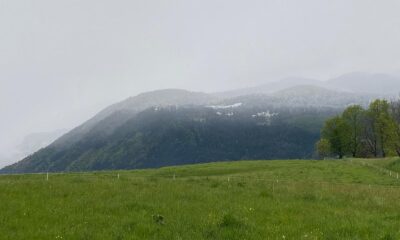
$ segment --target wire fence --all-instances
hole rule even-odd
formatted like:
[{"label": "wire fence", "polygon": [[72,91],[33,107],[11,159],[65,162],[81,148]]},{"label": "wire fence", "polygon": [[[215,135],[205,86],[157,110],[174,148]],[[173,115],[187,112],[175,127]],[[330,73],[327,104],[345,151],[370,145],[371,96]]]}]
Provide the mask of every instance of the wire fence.
[{"label": "wire fence", "polygon": [[[303,184],[318,184],[329,185],[352,186],[356,186],[379,187],[400,189],[400,185],[394,185],[391,183],[385,184],[350,182],[328,181],[322,181],[307,179],[305,180],[294,177],[288,178],[279,177],[269,178],[257,177],[253,176],[239,175],[241,173],[232,174],[210,175],[204,175],[200,176],[184,174],[180,175],[177,173],[171,173],[145,174],[141,172],[119,171],[118,170],[114,172],[67,172],[53,173],[49,172],[43,173],[0,175],[0,181],[6,177],[10,177],[14,180],[19,179],[29,181],[35,180],[40,181],[50,181],[55,178],[62,177],[68,177],[67,179],[79,178],[81,180],[87,179],[88,180],[106,179],[123,180],[170,180],[175,181],[192,179],[203,180],[207,180],[228,181],[226,182],[237,181],[250,182],[259,181],[271,184],[290,184],[294,183]],[[398,179],[400,184],[400,173],[380,167],[365,161],[356,161],[350,160],[349,163],[373,169],[392,178]],[[27,175],[34,176],[33,178],[26,178]]]},{"label": "wire fence", "polygon": [[[209,180],[228,182],[244,182],[248,183],[253,182],[263,182],[266,184],[294,184],[313,185],[318,184],[323,185],[342,186],[373,187],[380,187],[394,189],[400,189],[400,179],[399,181],[399,185],[393,185],[392,183],[382,184],[371,183],[349,182],[327,181],[321,181],[309,179],[300,179],[295,177],[291,178],[278,177],[270,178],[272,177],[267,178],[236,174],[206,175],[199,176],[183,174],[181,175],[174,173],[152,174],[145,174],[126,171],[114,172],[96,172],[92,173],[86,172],[78,173],[80,172],[68,173],[42,173],[28,174],[35,177],[33,178],[26,178],[27,174],[7,175],[1,175],[0,180],[6,176],[10,176],[14,180],[19,179],[23,181],[50,181],[56,178],[62,177],[65,180],[105,180],[103,179],[118,181],[118,180],[155,181],[161,180],[164,181]],[[399,173],[379,167],[370,163],[360,162],[350,162],[353,164],[374,169],[390,177],[399,179]]]},{"label": "wire fence", "polygon": [[[400,180],[400,173],[397,172],[392,170],[387,170],[389,169],[383,168],[378,166],[364,161],[360,161],[359,164],[362,166],[372,168],[384,174],[386,174],[390,177],[395,178]],[[353,163],[359,163],[356,161],[350,161]]]}]

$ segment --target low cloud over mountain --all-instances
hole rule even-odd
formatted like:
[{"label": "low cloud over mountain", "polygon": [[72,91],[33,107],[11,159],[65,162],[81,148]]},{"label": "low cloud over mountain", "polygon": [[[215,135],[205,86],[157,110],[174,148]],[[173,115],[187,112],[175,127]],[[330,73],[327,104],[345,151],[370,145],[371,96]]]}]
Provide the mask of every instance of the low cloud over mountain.
[{"label": "low cloud over mountain", "polygon": [[308,158],[312,156],[315,142],[319,137],[320,128],[326,118],[334,115],[347,106],[353,104],[367,105],[371,100],[379,96],[394,97],[400,89],[400,80],[392,76],[381,74],[370,74],[352,73],[327,81],[292,78],[254,88],[211,94],[172,89],[144,93],[108,107],[86,122],[64,135],[53,143],[19,162],[3,169],[7,173],[55,171],[76,171],[143,168],[202,162],[248,159]]}]

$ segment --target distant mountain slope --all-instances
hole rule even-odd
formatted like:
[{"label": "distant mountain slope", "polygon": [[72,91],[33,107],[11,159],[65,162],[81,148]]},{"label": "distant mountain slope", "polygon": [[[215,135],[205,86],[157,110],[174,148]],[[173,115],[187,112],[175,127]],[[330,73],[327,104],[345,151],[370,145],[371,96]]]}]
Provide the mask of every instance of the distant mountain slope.
[{"label": "distant mountain slope", "polygon": [[279,81],[276,81],[262,85],[254,87],[247,88],[217,93],[215,95],[220,97],[227,98],[247,95],[258,94],[270,94],[289,88],[296,86],[303,85],[324,86],[323,82],[318,80],[305,78],[298,78],[292,77],[290,78],[286,78]]},{"label": "distant mountain slope", "polygon": [[319,137],[319,131],[325,119],[332,116],[349,104],[366,104],[374,97],[369,95],[335,91],[318,86],[302,85],[281,90],[271,94],[256,94],[232,97],[223,99],[219,96],[182,90],[163,90],[145,93],[110,106],[80,126],[58,139],[54,143],[17,163],[2,169],[3,173],[58,171],[80,171],[158,167],[162,166],[223,160],[293,158],[310,158],[313,153],[314,143]]},{"label": "distant mountain slope", "polygon": [[42,148],[46,147],[52,143],[61,136],[68,131],[65,129],[57,129],[57,130],[46,132],[38,132],[29,134],[23,138],[21,142],[17,143],[13,146],[8,147],[4,154],[0,154],[0,162],[5,165],[1,166],[2,167],[8,165],[24,158],[34,153]]},{"label": "distant mountain slope", "polygon": [[396,95],[400,94],[400,77],[383,74],[378,74],[356,73],[349,73],[333,79],[329,80],[326,84],[327,87],[333,87],[339,89],[355,92],[362,93],[372,93],[382,95]]},{"label": "distant mountain slope", "polygon": [[295,108],[313,107],[316,108],[325,107],[338,108],[342,108],[352,104],[367,105],[372,99],[376,98],[376,95],[370,94],[361,94],[345,92],[342,92],[312,85],[299,85],[275,92],[271,94],[256,94],[234,97],[223,100],[222,102],[226,104],[232,104],[240,102],[253,106],[263,106],[268,105],[276,107]]},{"label": "distant mountain slope", "polygon": [[305,85],[323,88],[341,92],[345,92],[361,94],[375,95],[376,97],[397,96],[400,94],[400,77],[395,75],[381,74],[357,73],[349,73],[338,77],[323,81],[305,78],[287,78],[258,86],[230,91],[216,93],[213,95],[225,98],[256,94],[272,94],[286,89]]},{"label": "distant mountain slope", "polygon": [[23,140],[18,146],[18,149],[21,155],[26,156],[35,152],[40,149],[45,147],[49,145],[61,136],[67,132],[67,130],[65,129],[60,129],[50,132],[46,132],[32,133],[26,136]]},{"label": "distant mountain slope", "polygon": [[376,96],[369,94],[362,94],[343,92],[336,91],[321,87],[309,85],[303,85],[286,89],[272,94],[272,96],[280,102],[288,105],[295,106],[302,106],[325,107],[338,107],[347,106],[352,104],[356,104],[367,105],[371,99],[372,99]]}]

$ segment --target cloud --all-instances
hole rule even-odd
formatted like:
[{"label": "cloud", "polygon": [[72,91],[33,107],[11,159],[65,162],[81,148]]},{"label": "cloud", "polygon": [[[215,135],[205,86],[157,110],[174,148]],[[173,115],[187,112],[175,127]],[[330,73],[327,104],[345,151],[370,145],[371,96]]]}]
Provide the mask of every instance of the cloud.
[{"label": "cloud", "polygon": [[312,0],[298,1],[279,1],[275,0],[259,1],[206,0],[202,1],[173,0],[127,1],[88,0],[84,1],[21,0],[0,2],[0,110],[2,114],[0,121],[0,149],[32,132],[75,127],[106,105],[144,91],[163,88],[183,88],[202,91],[216,91],[256,85],[288,76],[300,76],[324,79],[351,71],[390,72],[399,70],[400,60],[400,14],[400,1],[347,0],[329,1]]}]

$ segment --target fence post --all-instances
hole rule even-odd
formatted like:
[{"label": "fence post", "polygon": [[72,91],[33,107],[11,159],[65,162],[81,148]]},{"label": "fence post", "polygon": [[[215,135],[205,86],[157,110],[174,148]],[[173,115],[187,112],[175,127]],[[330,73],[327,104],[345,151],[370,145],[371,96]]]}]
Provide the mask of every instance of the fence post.
[{"label": "fence post", "polygon": [[49,179],[49,173],[47,171],[46,177],[46,181],[50,180]]}]

